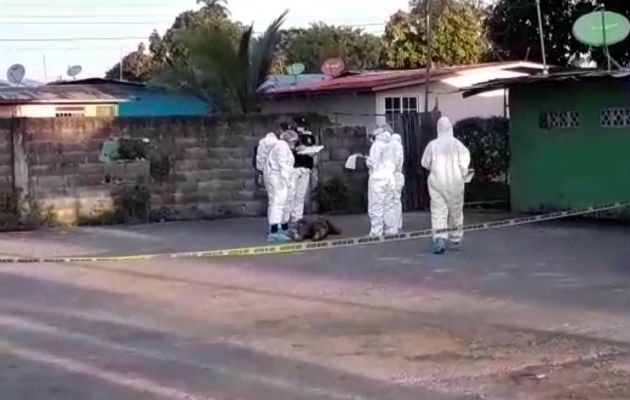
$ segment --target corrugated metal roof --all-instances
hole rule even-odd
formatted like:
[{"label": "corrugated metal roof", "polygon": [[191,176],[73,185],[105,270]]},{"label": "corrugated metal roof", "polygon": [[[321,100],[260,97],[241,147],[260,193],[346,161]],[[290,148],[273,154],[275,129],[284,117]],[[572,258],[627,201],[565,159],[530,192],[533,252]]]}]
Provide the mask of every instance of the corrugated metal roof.
[{"label": "corrugated metal roof", "polygon": [[484,92],[507,88],[511,86],[542,82],[579,81],[579,80],[605,78],[622,78],[630,76],[630,70],[612,71],[585,69],[581,69],[545,74],[539,74],[510,79],[500,79],[486,82],[471,86],[463,90],[463,97],[469,97]]},{"label": "corrugated metal roof", "polygon": [[295,86],[319,82],[326,81],[332,79],[331,77],[323,74],[312,74],[290,75],[281,75],[275,74],[273,75],[269,75],[266,81],[261,86],[259,90],[266,92],[272,90],[291,86]]},{"label": "corrugated metal roof", "polygon": [[60,85],[82,85],[86,84],[95,85],[107,84],[128,86],[143,87],[147,86],[146,84],[138,82],[133,82],[124,80],[120,80],[101,78],[84,78],[86,79],[69,80],[65,80],[53,82],[47,85],[57,86]]},{"label": "corrugated metal roof", "polygon": [[[425,80],[425,69],[415,69],[413,70],[386,70],[357,72],[341,77],[324,81],[299,85],[282,87],[265,90],[265,94],[270,97],[290,95],[326,94],[344,92],[373,92],[422,84]],[[447,67],[436,68],[431,71],[431,81],[450,75],[466,71],[481,70],[485,68],[514,68],[534,70],[543,68],[540,64],[521,62],[499,62]]]},{"label": "corrugated metal roof", "polygon": [[53,103],[57,104],[68,103],[115,103],[134,100],[134,96],[116,85],[98,85],[74,84],[72,85],[48,85],[37,87],[20,87],[0,88],[0,104],[47,103]]}]

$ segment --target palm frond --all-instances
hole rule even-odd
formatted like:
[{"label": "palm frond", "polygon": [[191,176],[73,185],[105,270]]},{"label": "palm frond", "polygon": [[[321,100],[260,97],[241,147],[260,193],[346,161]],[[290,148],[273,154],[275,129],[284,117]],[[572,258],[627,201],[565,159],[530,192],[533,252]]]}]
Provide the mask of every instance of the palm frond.
[{"label": "palm frond", "polygon": [[285,20],[288,10],[286,10],[275,20],[268,27],[263,35],[254,42],[251,50],[250,79],[250,91],[255,94],[259,87],[266,81],[273,62],[276,48],[282,38],[281,27]]},{"label": "palm frond", "polygon": [[[252,111],[258,98],[258,89],[266,80],[272,65],[276,47],[281,39],[280,28],[288,12],[284,12],[271,24],[260,38],[253,39],[253,26],[248,26],[235,42],[233,33],[220,26],[204,26],[185,33],[181,39],[187,50],[187,58],[176,65],[172,64],[167,67],[169,76],[163,78],[186,87],[197,92],[205,98],[211,99],[225,111],[236,111],[247,112]],[[214,4],[219,1],[203,1]]]}]

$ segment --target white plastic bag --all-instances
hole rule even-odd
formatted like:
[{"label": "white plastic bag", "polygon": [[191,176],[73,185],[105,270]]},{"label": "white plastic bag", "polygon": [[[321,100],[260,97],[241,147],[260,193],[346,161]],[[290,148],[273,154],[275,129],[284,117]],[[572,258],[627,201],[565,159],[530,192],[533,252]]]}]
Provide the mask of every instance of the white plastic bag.
[{"label": "white plastic bag", "polygon": [[354,154],[350,156],[349,156],[345,163],[344,168],[352,170],[356,170],[357,166],[357,160],[360,158],[364,157],[363,155],[359,154]]},{"label": "white plastic bag", "polygon": [[464,177],[464,181],[465,183],[469,183],[471,182],[475,172],[474,169],[469,169],[467,174]]}]

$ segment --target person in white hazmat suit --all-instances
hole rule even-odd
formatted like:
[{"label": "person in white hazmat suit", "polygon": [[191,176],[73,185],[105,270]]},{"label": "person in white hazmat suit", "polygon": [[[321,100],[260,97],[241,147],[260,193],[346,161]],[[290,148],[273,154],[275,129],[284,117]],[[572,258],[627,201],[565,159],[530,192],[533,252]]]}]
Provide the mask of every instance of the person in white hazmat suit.
[{"label": "person in white hazmat suit", "polygon": [[315,139],[311,132],[298,126],[297,130],[298,136],[298,141],[293,152],[295,161],[287,205],[285,218],[288,218],[290,223],[296,224],[303,219],[306,199],[310,183],[311,175],[314,164],[314,156],[300,154],[299,151],[305,147],[315,145]]},{"label": "person in white hazmat suit", "polygon": [[394,175],[395,167],[395,159],[394,150],[390,143],[391,139],[391,129],[388,127],[379,127],[371,133],[372,144],[369,151],[369,155],[366,158],[366,164],[369,170],[368,191],[368,213],[371,227],[369,236],[374,237],[382,236],[384,234],[395,234],[397,230],[397,224],[395,214],[395,179]]},{"label": "person in white hazmat suit", "polygon": [[404,151],[400,134],[392,134],[391,144],[394,150],[394,158],[395,168],[394,173],[395,183],[394,187],[395,205],[396,231],[400,233],[403,227],[403,216],[402,193],[405,183],[405,178],[403,170],[404,162]]},{"label": "person in white hazmat suit", "polygon": [[[428,144],[424,152],[421,163],[424,168],[429,170],[428,187],[430,198],[431,220],[433,233],[433,253],[438,254],[443,254],[446,248],[448,239],[449,245],[455,248],[459,247],[463,236],[463,228],[464,218],[463,214],[465,177],[468,173],[470,161],[470,154],[468,149],[458,140],[453,135],[453,129],[449,117],[441,117],[437,124],[437,137]],[[435,231],[452,227],[455,231],[448,233],[439,233]]]},{"label": "person in white hazmat suit", "polygon": [[290,180],[293,172],[294,160],[292,150],[299,137],[296,132],[289,130],[282,133],[279,140],[271,147],[266,158],[264,174],[265,184],[268,194],[268,216],[269,230],[268,241],[273,242],[283,242],[292,240],[288,234],[288,219],[285,218],[285,214],[286,205],[289,195]]},{"label": "person in white hazmat suit", "polygon": [[268,192],[267,181],[269,181],[265,178],[264,173],[266,164],[266,160],[269,152],[272,146],[278,142],[278,138],[274,132],[270,132],[263,138],[259,140],[258,145],[256,149],[255,166],[258,173],[262,174],[265,188]]}]

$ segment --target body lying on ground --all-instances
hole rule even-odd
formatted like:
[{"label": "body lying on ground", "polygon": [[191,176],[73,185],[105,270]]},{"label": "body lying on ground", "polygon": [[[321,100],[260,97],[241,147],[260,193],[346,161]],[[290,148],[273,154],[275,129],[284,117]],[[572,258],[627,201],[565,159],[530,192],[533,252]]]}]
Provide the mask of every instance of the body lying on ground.
[{"label": "body lying on ground", "polygon": [[320,241],[324,239],[329,235],[338,235],[342,233],[341,229],[339,228],[329,220],[323,217],[318,217],[313,220],[303,220],[298,223],[295,229],[294,240],[299,241],[307,239],[311,239],[314,241]]}]

